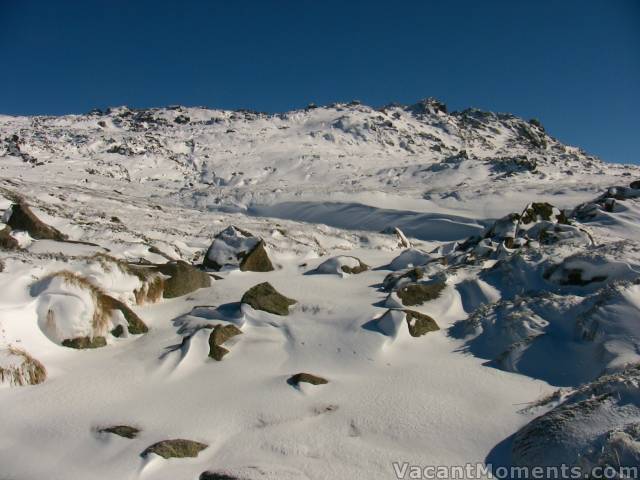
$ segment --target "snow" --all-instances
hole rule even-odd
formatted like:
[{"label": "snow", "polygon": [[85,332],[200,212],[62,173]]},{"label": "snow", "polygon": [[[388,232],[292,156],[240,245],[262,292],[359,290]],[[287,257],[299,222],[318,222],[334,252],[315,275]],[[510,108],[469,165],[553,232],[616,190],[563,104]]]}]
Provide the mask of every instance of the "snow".
[{"label": "snow", "polygon": [[[273,115],[192,108],[137,110],[119,107],[102,114],[36,118],[0,116],[0,139],[19,135],[18,149],[7,140],[0,143],[0,210],[8,209],[14,194],[24,195],[40,218],[80,243],[30,239],[27,232],[11,232],[23,249],[0,252],[0,367],[16,367],[20,360],[5,353],[18,347],[46,366],[47,380],[35,386],[0,385],[0,465],[6,478],[88,479],[141,478],[152,480],[198,478],[205,470],[254,479],[389,479],[394,461],[422,465],[459,465],[487,460],[499,444],[531,430],[537,458],[529,457],[514,443],[505,460],[521,463],[585,458],[596,464],[614,449],[634,460],[640,395],[633,365],[640,363],[640,197],[628,184],[640,176],[639,167],[603,163],[578,149],[567,147],[518,117],[471,110],[446,114],[430,102],[381,109],[340,104]],[[207,259],[223,267],[210,286],[180,297],[137,304],[136,294],[144,282],[122,265],[161,263],[177,258],[197,266]],[[115,337],[108,331],[125,320],[119,311],[97,326],[95,290],[51,274],[66,270],[131,307],[149,327],[149,333]],[[436,298],[410,308],[434,318],[441,330],[412,338],[397,289],[408,283],[445,285]],[[564,434],[557,437],[536,427],[549,415],[556,422],[559,409],[575,406],[600,388],[612,392],[616,399],[598,406],[597,415],[588,418],[579,411]],[[284,317],[239,304],[244,292],[263,281],[297,302]],[[208,444],[196,458],[169,459],[139,456],[150,444],[174,437]],[[262,239],[276,268],[271,272],[239,271],[239,257]],[[219,362],[208,356],[210,330],[217,324],[236,326],[243,332],[223,344],[230,352]],[[104,334],[108,345],[88,351],[61,346],[64,339]],[[328,384],[293,388],[286,380],[300,371],[322,376]],[[133,425],[142,431],[132,440],[96,431],[111,425]],[[519,221],[532,202],[552,204],[551,217]],[[371,268],[349,275],[341,267],[359,267],[358,258]],[[399,227],[411,248],[400,247]],[[561,396],[549,397],[560,386]]]}]

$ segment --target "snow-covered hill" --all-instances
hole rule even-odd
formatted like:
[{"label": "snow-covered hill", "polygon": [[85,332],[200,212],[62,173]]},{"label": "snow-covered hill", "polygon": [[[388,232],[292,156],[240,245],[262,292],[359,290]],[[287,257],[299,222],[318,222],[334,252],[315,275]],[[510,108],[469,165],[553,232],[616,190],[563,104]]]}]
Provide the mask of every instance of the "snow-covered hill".
[{"label": "snow-covered hill", "polygon": [[0,478],[105,479],[382,479],[395,478],[392,462],[416,465],[453,465],[489,461],[519,465],[567,463],[583,467],[633,465],[640,457],[640,397],[637,368],[640,358],[640,167],[605,163],[551,137],[538,121],[474,110],[448,113],[444,104],[430,98],[411,106],[368,107],[357,103],[315,107],[275,115],[181,107],[144,110],[121,108],[63,117],[0,117],[0,382]]}]

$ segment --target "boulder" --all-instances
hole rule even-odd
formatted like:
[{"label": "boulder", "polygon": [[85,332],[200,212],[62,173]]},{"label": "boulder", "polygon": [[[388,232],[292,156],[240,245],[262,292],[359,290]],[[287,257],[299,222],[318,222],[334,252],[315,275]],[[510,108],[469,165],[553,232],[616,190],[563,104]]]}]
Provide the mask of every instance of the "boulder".
[{"label": "boulder", "polygon": [[208,274],[183,261],[171,261],[156,267],[157,271],[169,277],[163,280],[163,298],[175,298],[192,292],[200,288],[206,288],[211,286],[211,279]]},{"label": "boulder", "polygon": [[261,240],[258,244],[244,256],[239,266],[241,271],[267,272],[275,270],[268,256],[265,246],[265,241]]},{"label": "boulder", "polygon": [[91,349],[98,348],[106,346],[106,341],[105,337],[101,336],[91,337],[86,336],[84,337],[78,337],[70,339],[66,339],[62,341],[62,345],[69,348],[80,349]]},{"label": "boulder", "polygon": [[104,306],[112,311],[117,310],[121,312],[127,322],[127,329],[129,333],[134,335],[146,333],[148,332],[148,327],[144,322],[132,309],[122,302],[108,295],[102,294],[101,301]]},{"label": "boulder", "polygon": [[32,238],[37,239],[46,239],[59,241],[63,241],[67,240],[67,236],[63,234],[55,228],[48,225],[43,222],[35,215],[24,201],[20,201],[11,206],[6,222],[13,230],[22,230],[27,231]]},{"label": "boulder", "polygon": [[436,331],[440,329],[435,320],[429,316],[412,310],[405,309],[403,310],[409,331],[410,335],[413,337],[419,337],[431,332]]},{"label": "boulder", "polygon": [[212,472],[208,471],[202,473],[199,478],[199,480],[243,480],[236,476],[231,475],[221,472]]},{"label": "boulder", "polygon": [[288,315],[290,306],[296,304],[297,301],[286,297],[276,291],[274,287],[269,282],[264,282],[253,287],[246,292],[241,299],[241,303],[249,305],[255,309],[265,311],[274,314],[284,316]]},{"label": "boulder", "polygon": [[264,272],[273,271],[274,267],[269,258],[265,248],[265,242],[261,239],[244,230],[234,226],[230,226],[218,234],[207,251],[203,263],[204,267],[218,271],[225,267],[237,267],[244,271],[253,271]]},{"label": "boulder", "polygon": [[312,385],[316,385],[327,384],[328,380],[324,378],[312,374],[306,373],[297,373],[289,378],[287,381],[289,384],[297,387],[301,383],[308,383]]},{"label": "boulder", "polygon": [[539,220],[550,221],[556,223],[564,224],[568,223],[565,214],[551,204],[544,202],[540,203],[536,202],[531,203],[525,208],[520,217],[520,224],[526,224],[538,222]]},{"label": "boulder", "polygon": [[635,189],[639,189],[640,191],[640,180],[636,180],[630,183],[630,188]]},{"label": "boulder", "polygon": [[158,442],[150,446],[143,451],[140,455],[144,458],[153,453],[165,458],[163,459],[176,458],[197,457],[200,452],[208,447],[208,445],[203,443],[190,440],[180,439],[171,439]]},{"label": "boulder", "polygon": [[97,431],[103,433],[107,433],[117,435],[121,437],[129,439],[133,439],[137,437],[140,432],[140,429],[131,426],[123,425],[117,425],[115,426],[102,428]]},{"label": "boulder", "polygon": [[404,306],[411,306],[420,305],[426,302],[438,298],[441,292],[446,286],[443,282],[437,282],[433,283],[413,283],[403,286],[396,291]]},{"label": "boulder", "polygon": [[417,267],[406,270],[397,272],[393,272],[386,275],[382,283],[382,286],[385,291],[391,291],[406,283],[413,283],[417,282],[423,278],[425,274],[424,269]]},{"label": "boulder", "polygon": [[435,320],[429,316],[413,310],[405,309],[390,309],[382,316],[377,321],[377,325],[382,333],[395,339],[406,334],[403,334],[403,329],[402,324],[406,324],[408,333],[412,337],[420,337],[430,332],[437,331],[440,329]]},{"label": "boulder", "polygon": [[224,356],[230,351],[222,346],[228,339],[243,333],[239,328],[231,324],[227,325],[217,324],[214,328],[209,337],[209,346],[210,348],[209,357],[213,358],[217,361],[221,361]]}]

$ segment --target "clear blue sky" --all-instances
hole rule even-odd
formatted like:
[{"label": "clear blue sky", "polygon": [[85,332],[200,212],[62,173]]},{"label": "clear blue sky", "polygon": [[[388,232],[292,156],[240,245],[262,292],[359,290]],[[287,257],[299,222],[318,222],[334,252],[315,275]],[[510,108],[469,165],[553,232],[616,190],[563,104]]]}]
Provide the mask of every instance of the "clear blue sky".
[{"label": "clear blue sky", "polygon": [[11,114],[54,114],[86,112],[94,107],[121,105],[144,107],[177,104],[278,111],[304,106],[311,101],[320,104],[357,99],[374,106],[392,102],[409,103],[433,95],[448,104],[451,110],[472,107],[540,118],[552,135],[611,161],[640,163],[640,0],[375,1],[293,0],[288,1],[44,0],[0,0],[0,112]]}]

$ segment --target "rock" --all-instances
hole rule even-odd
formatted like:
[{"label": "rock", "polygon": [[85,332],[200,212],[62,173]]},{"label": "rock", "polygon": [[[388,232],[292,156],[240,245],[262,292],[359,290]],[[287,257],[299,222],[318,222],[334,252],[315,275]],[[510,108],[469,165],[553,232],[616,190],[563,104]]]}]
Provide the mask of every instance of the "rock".
[{"label": "rock", "polygon": [[414,283],[420,280],[424,277],[424,270],[418,267],[414,267],[405,271],[393,272],[386,275],[383,281],[382,286],[385,291],[390,291],[397,288],[404,283]]},{"label": "rock", "polygon": [[141,431],[137,428],[125,425],[115,425],[117,426],[108,427],[97,430],[101,433],[108,433],[117,435],[121,437],[129,439],[133,439],[137,437],[140,432]]},{"label": "rock", "polygon": [[224,344],[228,339],[243,333],[239,328],[231,324],[227,325],[217,324],[214,328],[209,337],[209,346],[210,348],[209,357],[213,358],[217,361],[221,361],[224,356],[230,351],[220,345]]},{"label": "rock", "polygon": [[124,336],[124,328],[122,325],[118,325],[110,332],[114,337],[119,338],[123,336]]},{"label": "rock", "polygon": [[63,241],[67,240],[67,236],[63,234],[53,227],[47,225],[39,219],[35,215],[24,201],[20,201],[13,204],[10,208],[10,214],[6,222],[13,230],[22,230],[27,231],[32,238],[37,239],[46,239],[59,241]]},{"label": "rock", "polygon": [[183,261],[172,261],[156,267],[159,272],[170,277],[163,280],[163,298],[175,298],[192,292],[200,288],[206,288],[211,286],[211,278],[204,272]]},{"label": "rock", "polygon": [[630,183],[630,188],[635,189],[640,189],[640,180],[637,180]]},{"label": "rock", "polygon": [[410,306],[419,305],[438,298],[441,292],[446,286],[443,282],[438,282],[436,283],[425,284],[419,283],[414,283],[406,285],[397,290],[397,294],[404,306]]},{"label": "rock", "polygon": [[529,123],[544,132],[545,130],[542,124],[539,120],[535,118],[531,118],[529,121]]},{"label": "rock", "polygon": [[[100,300],[106,309],[113,310],[119,310],[123,315],[127,323],[127,328],[129,333],[134,335],[146,333],[148,332],[148,327],[140,317],[124,303],[108,295],[103,294]],[[121,326],[119,324],[116,328]],[[119,336],[118,334],[113,336]]]},{"label": "rock", "polygon": [[183,124],[181,125],[188,124],[190,121],[190,117],[187,116],[183,114],[179,114],[179,115],[175,117],[174,122],[178,124]]},{"label": "rock", "polygon": [[273,286],[269,282],[264,282],[253,287],[246,292],[241,299],[241,303],[249,305],[255,309],[264,311],[278,315],[284,316],[288,315],[290,306],[296,304],[297,301],[286,297],[277,292]]},{"label": "rock", "polygon": [[216,472],[204,472],[200,475],[199,480],[243,480],[236,476],[232,476],[224,473]]},{"label": "rock", "polygon": [[336,274],[340,275],[347,274],[358,274],[368,270],[369,266],[356,257],[352,256],[336,256],[327,260],[318,266],[315,272],[322,274]]},{"label": "rock", "polygon": [[92,338],[88,337],[78,337],[71,339],[66,339],[62,341],[62,345],[69,348],[80,349],[91,349],[98,348],[106,346],[106,338],[101,336],[97,336]]},{"label": "rock", "polygon": [[6,348],[0,348],[0,384],[6,383],[10,386],[17,386],[34,385],[39,384],[45,381],[47,375],[46,370],[43,364],[31,356],[24,350],[10,346]]},{"label": "rock", "polygon": [[246,255],[241,261],[239,266],[241,271],[267,272],[275,270],[271,262],[266,251],[264,241],[260,239],[260,242],[250,251]]},{"label": "rock", "polygon": [[297,387],[301,383],[308,383],[314,385],[328,384],[328,380],[326,379],[312,374],[306,373],[297,373],[289,378],[287,381],[289,384]]},{"label": "rock", "polygon": [[270,464],[253,463],[248,466],[217,469],[214,471],[209,470],[204,472],[199,476],[199,480],[298,480],[309,480],[308,476],[298,470]]},{"label": "rock", "polygon": [[539,203],[534,201],[525,208],[520,217],[520,224],[526,224],[533,223],[541,220],[550,221],[557,223],[564,224],[568,223],[566,216],[559,210],[551,204],[545,202]]},{"label": "rock", "polygon": [[406,321],[408,326],[409,332],[412,337],[420,337],[430,332],[437,331],[440,329],[434,319],[425,314],[411,310],[406,309],[402,311],[406,314]]},{"label": "rock", "polygon": [[218,234],[207,251],[203,262],[203,266],[217,271],[225,267],[238,267],[244,271],[253,271],[266,272],[274,270],[265,248],[265,244],[263,240],[246,231],[234,226],[230,226]]},{"label": "rock", "polygon": [[393,338],[396,338],[402,335],[402,324],[406,324],[407,330],[411,337],[420,337],[430,332],[437,331],[440,329],[434,319],[429,316],[413,310],[405,309],[390,309],[382,316],[377,321],[377,325],[382,333]]},{"label": "rock", "polygon": [[158,442],[150,446],[140,454],[143,458],[153,453],[158,455],[166,459],[173,458],[197,457],[200,452],[209,446],[206,444],[194,441],[182,439],[172,439]]},{"label": "rock", "polygon": [[17,239],[11,236],[11,227],[5,225],[5,229],[0,230],[0,248],[8,250],[16,250],[20,248],[20,245]]}]

